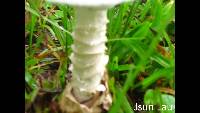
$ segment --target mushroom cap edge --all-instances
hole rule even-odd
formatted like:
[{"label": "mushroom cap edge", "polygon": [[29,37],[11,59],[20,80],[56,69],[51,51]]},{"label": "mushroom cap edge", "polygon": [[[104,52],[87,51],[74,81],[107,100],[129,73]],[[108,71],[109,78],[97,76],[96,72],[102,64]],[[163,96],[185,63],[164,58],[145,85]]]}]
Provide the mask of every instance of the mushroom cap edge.
[{"label": "mushroom cap edge", "polygon": [[88,7],[111,7],[118,4],[125,2],[129,2],[134,0],[45,0],[51,3],[60,4],[64,4],[73,6]]}]

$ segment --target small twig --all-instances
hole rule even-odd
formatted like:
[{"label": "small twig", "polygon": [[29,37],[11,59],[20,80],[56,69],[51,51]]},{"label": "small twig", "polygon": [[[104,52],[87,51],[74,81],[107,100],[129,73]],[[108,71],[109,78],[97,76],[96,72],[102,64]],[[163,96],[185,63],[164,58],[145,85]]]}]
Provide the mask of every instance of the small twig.
[{"label": "small twig", "polygon": [[37,58],[42,58],[53,52],[57,52],[58,51],[63,50],[64,47],[58,47],[54,48],[49,49],[51,50],[47,49],[43,50],[42,52],[37,55]]},{"label": "small twig", "polygon": [[49,63],[45,63],[39,64],[35,66],[30,67],[29,69],[30,71],[36,68],[39,68],[46,65],[58,62],[60,61],[55,60],[57,61],[53,61]]},{"label": "small twig", "polygon": [[169,93],[167,94],[175,95],[175,91],[172,89],[164,87],[160,87],[159,90],[164,93]]},{"label": "small twig", "polygon": [[54,90],[50,89],[40,89],[39,92],[42,93],[57,93],[57,94],[62,92],[62,89],[60,88],[56,89],[52,89]]},{"label": "small twig", "polygon": [[54,51],[53,50],[53,49],[48,43],[47,47],[51,50],[53,55],[59,60],[60,60],[60,56],[58,55],[59,54]]}]

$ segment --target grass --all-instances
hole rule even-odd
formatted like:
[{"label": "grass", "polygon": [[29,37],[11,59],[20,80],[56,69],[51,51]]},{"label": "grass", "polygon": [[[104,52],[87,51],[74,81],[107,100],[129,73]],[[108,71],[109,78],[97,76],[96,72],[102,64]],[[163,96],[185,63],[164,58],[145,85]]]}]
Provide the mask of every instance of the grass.
[{"label": "grass", "polygon": [[[175,9],[174,0],[135,0],[135,2],[122,4],[108,10],[108,14],[109,22],[107,32],[108,41],[107,44],[108,49],[107,52],[110,58],[107,67],[109,74],[109,85],[111,92],[113,95],[113,104],[108,113],[141,113],[145,111],[135,111],[135,103],[142,104],[152,104],[160,108],[164,105],[174,104],[175,94],[174,96],[175,85],[174,74],[175,63],[174,58],[175,58],[174,23]],[[26,0],[25,14],[26,18],[25,31],[26,39],[25,59],[26,65],[25,82],[26,80],[25,95],[26,105],[25,105],[27,113],[38,113],[42,111],[45,113],[57,113],[58,111],[55,107],[61,93],[65,86],[67,79],[70,75],[68,68],[70,61],[68,57],[71,52],[71,45],[73,42],[71,34],[75,25],[74,14],[74,10],[72,7],[59,5],[57,6],[50,4],[42,0]],[[158,111],[157,109],[149,112],[154,113],[174,113],[174,110],[164,110]],[[40,102],[43,99],[47,104]],[[43,107],[39,106],[43,103]]]}]

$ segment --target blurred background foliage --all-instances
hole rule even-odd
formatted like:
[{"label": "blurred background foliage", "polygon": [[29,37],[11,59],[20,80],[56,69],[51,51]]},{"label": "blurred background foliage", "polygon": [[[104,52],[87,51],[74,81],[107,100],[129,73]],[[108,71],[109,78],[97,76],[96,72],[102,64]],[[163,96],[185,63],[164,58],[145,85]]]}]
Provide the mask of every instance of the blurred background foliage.
[{"label": "blurred background foliage", "polygon": [[[113,99],[113,104],[109,112],[110,113],[174,113],[174,110],[158,110],[164,105],[174,105],[175,91],[175,60],[175,5],[174,0],[135,0],[134,2],[122,4],[109,9],[108,14],[109,22],[107,26],[107,34],[108,40],[107,45],[108,49],[105,53],[109,55],[109,62],[107,66],[109,74],[109,86]],[[71,74],[68,70],[68,67],[70,63],[69,56],[71,52],[71,45],[73,42],[71,34],[75,25],[74,8],[69,6],[57,5],[53,5],[43,0],[25,0],[25,113],[59,113],[58,101],[67,81]],[[135,110],[135,103],[142,105],[155,105],[157,109],[149,111],[143,111]]]}]

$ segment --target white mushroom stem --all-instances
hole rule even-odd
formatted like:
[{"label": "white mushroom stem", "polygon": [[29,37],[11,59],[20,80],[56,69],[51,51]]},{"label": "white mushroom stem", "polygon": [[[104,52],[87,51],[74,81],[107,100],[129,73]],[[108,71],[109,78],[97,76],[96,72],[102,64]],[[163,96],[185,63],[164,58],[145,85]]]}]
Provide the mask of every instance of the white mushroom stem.
[{"label": "white mushroom stem", "polygon": [[[78,103],[86,102],[86,100],[92,100],[91,97],[95,97],[98,91],[102,91],[106,96],[102,96],[102,100],[100,95],[96,101],[98,104],[95,105],[97,106],[103,103],[105,104],[106,99],[110,95],[105,93],[108,91],[108,87],[103,85],[107,84],[107,79],[106,81],[104,76],[106,64],[108,63],[108,57],[105,53],[106,48],[105,44],[107,40],[106,33],[106,24],[108,23],[107,14],[107,9],[113,7],[113,6],[121,3],[131,1],[129,0],[48,0],[49,2],[61,4],[67,4],[75,7],[76,15],[76,24],[75,29],[73,33],[74,43],[72,47],[73,52],[70,57],[72,64],[69,69],[72,71],[72,79],[66,89],[65,99],[69,102],[69,99],[72,103],[73,99],[70,98],[71,93],[67,90],[72,88],[73,97],[80,102]],[[101,80],[103,80],[105,84],[101,84]],[[70,103],[66,103],[67,106],[70,106]]]},{"label": "white mushroom stem", "polygon": [[83,101],[87,100],[91,98],[93,93],[97,91],[103,91],[105,90],[105,86],[101,84],[101,80],[103,76],[105,71],[105,67],[108,62],[109,57],[105,53],[106,48],[105,44],[107,40],[106,33],[106,24],[108,23],[107,14],[107,10],[106,8],[84,7],[77,7],[75,8],[76,12],[76,24],[75,29],[73,33],[74,43],[72,46],[73,53],[71,54],[70,58],[72,62],[70,69],[72,72],[72,79],[71,84],[73,88],[73,92],[75,96],[79,101]]}]

